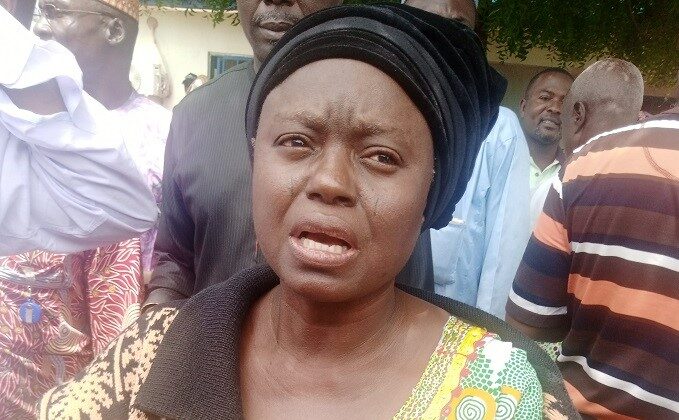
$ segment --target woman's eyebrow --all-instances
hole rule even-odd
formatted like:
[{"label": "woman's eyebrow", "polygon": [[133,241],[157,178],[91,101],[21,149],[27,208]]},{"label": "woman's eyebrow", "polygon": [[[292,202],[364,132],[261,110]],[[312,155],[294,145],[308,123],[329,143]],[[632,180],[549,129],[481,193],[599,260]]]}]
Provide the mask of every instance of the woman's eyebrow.
[{"label": "woman's eyebrow", "polygon": [[326,124],[328,117],[311,111],[305,110],[299,110],[292,112],[284,112],[280,115],[283,119],[290,120],[297,122],[312,129],[317,130],[322,130]]},{"label": "woman's eyebrow", "polygon": [[[331,111],[320,113],[307,110],[301,110],[293,112],[280,112],[279,117],[285,120],[290,120],[301,124],[315,131],[323,132],[328,130],[328,122],[333,116]],[[343,117],[347,120],[343,122],[346,128],[356,135],[365,136],[372,136],[379,135],[395,131],[394,127],[389,127],[374,121],[367,119],[362,116],[354,114],[354,115]]]}]

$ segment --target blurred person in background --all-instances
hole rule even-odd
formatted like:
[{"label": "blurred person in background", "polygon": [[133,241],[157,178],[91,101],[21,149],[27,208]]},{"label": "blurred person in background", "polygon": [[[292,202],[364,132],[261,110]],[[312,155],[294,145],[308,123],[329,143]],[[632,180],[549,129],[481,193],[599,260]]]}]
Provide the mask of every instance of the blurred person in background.
[{"label": "blurred person in background", "polygon": [[[571,156],[574,150],[595,135],[634,123],[640,114],[643,101],[644,88],[643,79],[639,70],[631,63],[621,60],[612,58],[595,63],[586,69],[583,76],[567,98],[574,102],[571,115],[562,114],[562,142],[565,148],[563,157],[567,160]],[[560,173],[558,172],[537,187],[531,197],[531,227],[533,227],[542,211],[547,196],[554,182],[559,182]],[[604,96],[596,97],[604,91],[589,84],[601,81],[591,74],[605,74],[601,67],[609,67],[608,73],[612,76],[605,81],[607,89]],[[581,124],[584,117],[589,119],[586,133],[575,133],[574,125]]]},{"label": "blurred person in background", "polygon": [[548,181],[562,167],[564,156],[560,145],[561,137],[561,113],[564,99],[574,79],[572,75],[565,70],[558,68],[547,68],[537,73],[529,82],[520,103],[520,112],[521,122],[527,142],[530,154],[530,190],[532,195],[540,184]]},{"label": "blurred person in background", "polygon": [[[498,118],[492,130],[482,144],[474,165],[474,170],[462,197],[456,206],[451,222],[441,229],[430,231],[436,293],[458,300],[486,311],[500,318],[504,318],[507,297],[530,234],[529,221],[529,153],[520,123],[516,115],[508,108],[500,107]],[[455,20],[472,29],[477,26],[477,15],[474,2],[470,0],[407,0],[406,4]]]},{"label": "blurred person in background", "polygon": [[207,76],[201,75],[199,76],[193,73],[189,73],[184,79],[182,83],[184,87],[185,93],[189,94],[188,93],[203,85],[208,82]]}]

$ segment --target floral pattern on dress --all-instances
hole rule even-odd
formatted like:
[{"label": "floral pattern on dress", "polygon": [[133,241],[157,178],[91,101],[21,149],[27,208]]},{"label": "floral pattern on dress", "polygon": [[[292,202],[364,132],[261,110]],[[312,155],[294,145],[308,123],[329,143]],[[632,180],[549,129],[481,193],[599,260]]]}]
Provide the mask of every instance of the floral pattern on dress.
[{"label": "floral pattern on dress", "polygon": [[457,419],[461,420],[512,419],[541,419],[543,410],[542,391],[535,371],[528,361],[524,351],[513,347],[511,343],[500,341],[496,335],[489,333],[484,329],[470,325],[452,316],[444,328],[443,335],[420,380],[394,419]]}]

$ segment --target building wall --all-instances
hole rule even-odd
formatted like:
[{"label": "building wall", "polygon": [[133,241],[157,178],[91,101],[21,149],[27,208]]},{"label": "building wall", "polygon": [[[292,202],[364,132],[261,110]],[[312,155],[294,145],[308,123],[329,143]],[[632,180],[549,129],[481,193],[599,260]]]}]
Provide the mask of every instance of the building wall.
[{"label": "building wall", "polygon": [[[137,43],[137,52],[141,54],[153,45],[152,32],[147,23],[148,17],[154,17],[158,22],[156,33],[158,45],[170,75],[172,95],[164,101],[164,105],[171,107],[178,103],[184,96],[184,89],[181,82],[188,73],[208,75],[208,52],[243,55],[251,55],[252,51],[243,33],[240,25],[231,26],[231,16],[227,16],[225,21],[215,27],[204,12],[198,11],[188,16],[183,9],[146,7],[140,18],[140,28]],[[546,50],[532,50],[524,62],[513,58],[501,62],[495,48],[490,47],[488,55],[489,61],[502,74],[508,79],[508,90],[503,102],[505,106],[516,111],[525,87],[532,76],[546,66],[558,66]],[[662,97],[675,94],[674,87],[660,87],[646,86],[646,95],[658,97]],[[583,69],[577,68],[568,68],[573,74],[577,74]]]},{"label": "building wall", "polygon": [[177,104],[184,96],[184,88],[181,83],[186,75],[190,73],[208,75],[208,52],[248,55],[252,55],[252,51],[242,31],[240,26],[232,26],[229,18],[215,27],[203,12],[197,12],[193,15],[186,15],[183,10],[171,9],[145,8],[140,18],[136,51],[143,54],[146,49],[153,45],[152,32],[147,23],[148,18],[152,16],[158,21],[156,36],[159,50],[169,73],[172,90],[171,96],[165,100],[164,105],[171,107]]}]

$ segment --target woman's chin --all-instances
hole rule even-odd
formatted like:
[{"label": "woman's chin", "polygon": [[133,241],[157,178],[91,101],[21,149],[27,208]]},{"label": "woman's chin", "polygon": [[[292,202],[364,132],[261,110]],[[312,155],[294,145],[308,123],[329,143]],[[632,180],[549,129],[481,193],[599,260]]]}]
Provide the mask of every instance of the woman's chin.
[{"label": "woman's chin", "polygon": [[287,291],[310,302],[325,303],[340,303],[358,300],[370,294],[372,289],[380,289],[379,285],[368,284],[365,278],[371,278],[371,283],[375,281],[375,277],[362,276],[358,273],[348,273],[344,270],[321,270],[295,264],[283,264],[281,270],[274,268],[280,279],[281,285]]},{"label": "woman's chin", "polygon": [[280,277],[282,286],[296,295],[312,302],[325,303],[339,303],[360,298],[363,292],[352,280],[334,275],[330,273],[315,272],[304,270],[299,271],[295,270],[295,272],[287,273]]}]

